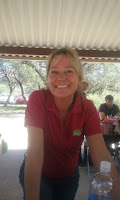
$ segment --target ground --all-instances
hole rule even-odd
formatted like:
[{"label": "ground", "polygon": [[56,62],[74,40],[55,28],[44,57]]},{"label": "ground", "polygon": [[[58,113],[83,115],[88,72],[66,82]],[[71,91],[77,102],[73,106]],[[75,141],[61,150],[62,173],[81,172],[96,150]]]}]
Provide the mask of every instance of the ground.
[{"label": "ground", "polygon": [[27,147],[27,132],[25,127],[24,126],[24,110],[22,111],[17,110],[19,111],[14,111],[7,109],[9,110],[3,110],[1,106],[0,109],[0,134],[2,134],[2,138],[6,141],[8,145],[8,149],[26,149]]},{"label": "ground", "polygon": [[24,111],[17,111],[17,112],[9,110],[3,110],[0,106],[0,132],[2,135],[2,137],[8,145],[8,151],[0,156],[0,186],[1,184],[0,191],[0,200],[22,200],[23,193],[22,190],[21,186],[19,183],[19,171],[27,146],[27,134],[26,129],[24,126]]}]

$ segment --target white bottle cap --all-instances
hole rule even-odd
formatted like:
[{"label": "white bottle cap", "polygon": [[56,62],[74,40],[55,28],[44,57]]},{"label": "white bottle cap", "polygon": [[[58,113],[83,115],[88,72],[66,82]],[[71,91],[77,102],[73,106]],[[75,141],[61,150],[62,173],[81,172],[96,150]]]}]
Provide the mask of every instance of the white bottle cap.
[{"label": "white bottle cap", "polygon": [[101,161],[100,166],[100,171],[107,173],[109,173],[111,170],[111,163],[107,161]]}]

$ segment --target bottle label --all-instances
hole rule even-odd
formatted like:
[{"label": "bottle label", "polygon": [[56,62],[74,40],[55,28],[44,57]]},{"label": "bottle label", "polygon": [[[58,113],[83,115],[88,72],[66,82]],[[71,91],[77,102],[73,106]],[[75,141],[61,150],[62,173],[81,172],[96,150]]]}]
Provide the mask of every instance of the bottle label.
[{"label": "bottle label", "polygon": [[99,197],[99,196],[95,194],[90,194],[89,198],[87,199],[90,200],[100,200],[98,199]]},{"label": "bottle label", "polygon": [[88,199],[89,200],[112,200],[112,198],[103,196],[100,197],[99,195],[95,194],[90,194],[90,195]]}]

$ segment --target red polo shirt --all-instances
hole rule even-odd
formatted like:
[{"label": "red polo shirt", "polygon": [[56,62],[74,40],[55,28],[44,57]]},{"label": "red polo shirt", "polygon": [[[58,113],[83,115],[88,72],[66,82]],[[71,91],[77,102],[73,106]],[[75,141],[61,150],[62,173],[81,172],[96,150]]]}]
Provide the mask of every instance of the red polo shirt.
[{"label": "red polo shirt", "polygon": [[95,107],[91,101],[87,99],[84,99],[84,104],[82,107],[82,98],[78,95],[76,99],[74,107],[70,111],[65,123],[63,124],[59,116],[58,111],[55,105],[54,98],[49,90],[39,90],[33,92],[30,96],[27,106],[25,116],[25,126],[30,126],[42,128],[44,129],[44,157],[42,174],[48,177],[53,178],[62,178],[67,176],[71,176],[77,166],[78,160],[78,155],[79,149],[82,143],[84,135],[89,136],[95,134],[101,133],[101,130],[98,115]]}]

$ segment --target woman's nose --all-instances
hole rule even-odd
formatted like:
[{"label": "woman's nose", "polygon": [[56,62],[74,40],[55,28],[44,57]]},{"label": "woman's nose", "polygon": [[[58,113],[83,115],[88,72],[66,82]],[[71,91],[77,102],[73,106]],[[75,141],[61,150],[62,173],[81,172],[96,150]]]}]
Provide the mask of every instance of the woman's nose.
[{"label": "woman's nose", "polygon": [[65,79],[66,77],[66,76],[64,72],[60,72],[58,75],[58,79]]}]

